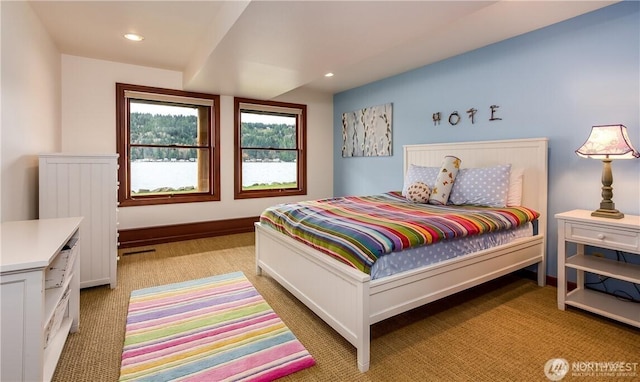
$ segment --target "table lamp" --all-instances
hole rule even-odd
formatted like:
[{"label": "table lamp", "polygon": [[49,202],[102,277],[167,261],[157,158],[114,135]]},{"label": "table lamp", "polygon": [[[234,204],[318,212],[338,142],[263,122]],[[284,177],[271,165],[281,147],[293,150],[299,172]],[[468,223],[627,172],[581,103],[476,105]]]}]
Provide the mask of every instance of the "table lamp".
[{"label": "table lamp", "polygon": [[613,179],[611,167],[611,163],[612,159],[629,159],[640,158],[640,154],[632,145],[628,137],[626,127],[620,124],[615,125],[605,125],[593,126],[590,134],[587,140],[580,148],[575,151],[578,156],[586,158],[599,159],[603,160],[602,185],[602,200],[600,204],[600,208],[592,212],[591,216],[619,219],[623,218],[624,214],[615,209],[615,205],[612,199],[613,195],[612,188]]}]

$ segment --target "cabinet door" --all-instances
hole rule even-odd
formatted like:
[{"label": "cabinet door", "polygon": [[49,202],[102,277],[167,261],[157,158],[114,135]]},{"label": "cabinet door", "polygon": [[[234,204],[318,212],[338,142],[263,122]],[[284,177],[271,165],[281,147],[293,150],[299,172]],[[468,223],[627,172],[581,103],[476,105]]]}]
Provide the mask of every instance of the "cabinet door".
[{"label": "cabinet door", "polygon": [[42,369],[44,349],[42,320],[44,303],[43,287],[44,283],[44,276],[41,270],[4,275],[0,278],[0,296],[2,316],[1,325],[2,339],[0,352],[1,356],[0,381],[39,381],[43,380]]}]

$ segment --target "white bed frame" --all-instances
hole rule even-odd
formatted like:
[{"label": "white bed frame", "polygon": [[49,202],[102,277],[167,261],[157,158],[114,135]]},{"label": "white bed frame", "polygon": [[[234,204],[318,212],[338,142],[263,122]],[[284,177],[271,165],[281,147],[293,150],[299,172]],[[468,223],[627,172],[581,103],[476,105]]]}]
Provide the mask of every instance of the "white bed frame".
[{"label": "white bed frame", "polygon": [[522,204],[542,213],[538,223],[538,235],[517,240],[509,244],[379,279],[370,280],[370,276],[259,223],[255,224],[256,244],[256,266],[258,275],[265,271],[347,340],[356,347],[358,368],[362,372],[368,371],[370,362],[370,325],[409,310],[520,269],[537,263],[537,283],[544,287],[546,275],[546,263],[545,259],[547,215],[547,138],[513,140],[412,145],[404,146],[404,172],[412,164],[424,166],[441,166],[444,155],[454,155],[462,159],[462,167],[484,167],[499,164],[511,164],[513,168],[525,168]]}]

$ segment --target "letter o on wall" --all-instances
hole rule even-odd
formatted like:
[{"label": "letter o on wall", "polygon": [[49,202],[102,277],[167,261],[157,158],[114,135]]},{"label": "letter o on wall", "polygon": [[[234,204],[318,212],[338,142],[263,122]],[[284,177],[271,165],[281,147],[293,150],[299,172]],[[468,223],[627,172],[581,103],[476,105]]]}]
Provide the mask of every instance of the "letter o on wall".
[{"label": "letter o on wall", "polygon": [[456,110],[455,112],[451,113],[448,119],[449,123],[454,126],[458,124],[459,123],[461,118]]}]

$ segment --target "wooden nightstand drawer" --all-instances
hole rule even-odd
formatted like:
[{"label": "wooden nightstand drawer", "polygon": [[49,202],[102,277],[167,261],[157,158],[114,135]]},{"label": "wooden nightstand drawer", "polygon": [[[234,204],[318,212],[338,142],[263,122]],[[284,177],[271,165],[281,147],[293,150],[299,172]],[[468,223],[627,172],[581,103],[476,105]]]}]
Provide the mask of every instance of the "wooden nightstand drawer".
[{"label": "wooden nightstand drawer", "polygon": [[590,245],[601,246],[605,246],[609,248],[638,253],[640,250],[640,234],[636,231],[629,231],[618,229],[611,229],[600,226],[586,224],[567,222],[565,225],[565,236],[567,240],[572,241],[579,242]]}]

